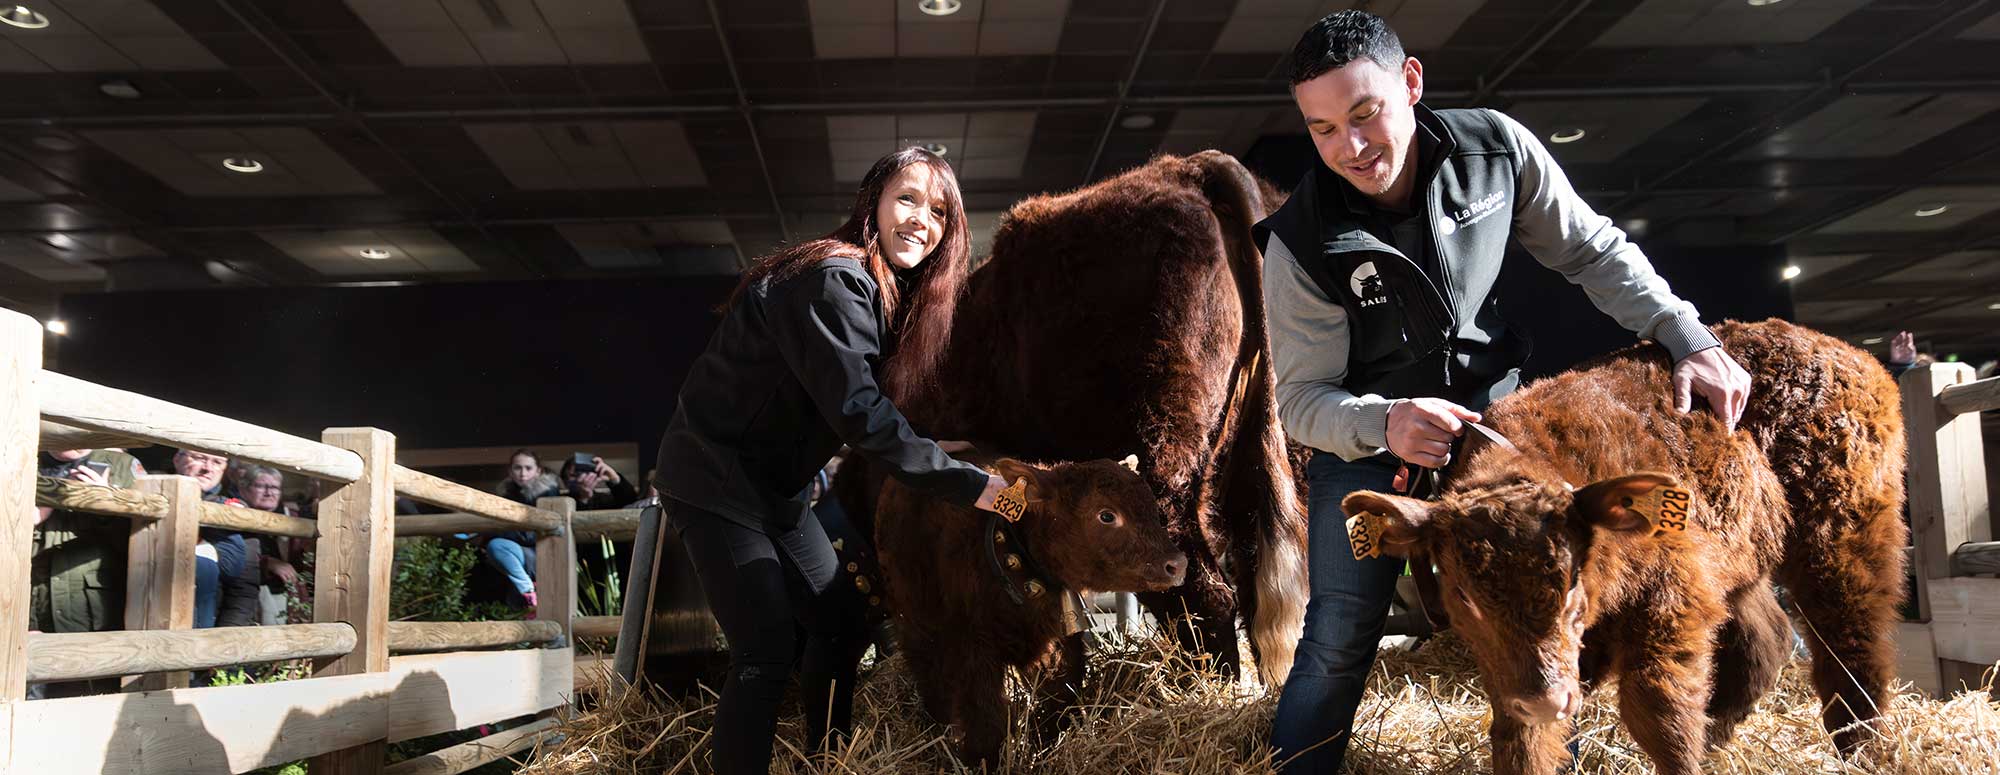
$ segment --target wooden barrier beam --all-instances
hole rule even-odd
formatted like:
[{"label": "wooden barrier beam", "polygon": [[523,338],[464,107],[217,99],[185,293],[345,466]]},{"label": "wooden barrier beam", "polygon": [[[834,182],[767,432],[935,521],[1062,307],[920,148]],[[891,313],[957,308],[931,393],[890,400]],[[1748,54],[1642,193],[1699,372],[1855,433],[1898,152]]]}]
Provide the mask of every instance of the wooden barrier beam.
[{"label": "wooden barrier beam", "polygon": [[624,682],[614,668],[614,660],[600,656],[577,658],[574,663],[574,690],[578,695],[600,693]]},{"label": "wooden barrier beam", "polygon": [[0,308],[0,706],[25,700],[27,680],[26,634],[30,624],[28,599],[35,526],[39,520],[32,484],[37,465],[36,442],[39,433],[36,382],[41,371],[43,330],[33,318]]},{"label": "wooden barrier beam", "polygon": [[1990,666],[2000,661],[2000,579],[1974,578],[1931,579],[1928,585],[1932,614],[1931,629],[1938,658]]},{"label": "wooden barrier beam", "polygon": [[1990,541],[1986,542],[1970,542],[1960,545],[1953,551],[1951,566],[1953,576],[1966,576],[1978,574],[2000,574],[2000,542]]},{"label": "wooden barrier beam", "polygon": [[28,641],[28,678],[34,682],[75,680],[176,671],[201,670],[230,665],[345,655],[355,646],[355,631],[344,623],[191,630],[155,630],[32,634]]},{"label": "wooden barrier beam", "polygon": [[1908,443],[1908,498],[1912,540],[1916,562],[1920,619],[1930,620],[1933,597],[1922,590],[1926,581],[1951,577],[1953,552],[1963,543],[1992,541],[1980,416],[1976,414],[1946,414],[1937,396],[1948,388],[1973,382],[1974,369],[1963,363],[1937,363],[1907,371],[1900,380]]},{"label": "wooden barrier beam", "polygon": [[421,622],[393,621],[388,623],[388,642],[390,651],[401,652],[463,650],[526,643],[547,643],[560,640],[563,634],[560,624],[552,621],[530,620],[526,621],[453,622]]},{"label": "wooden barrier beam", "polygon": [[[93,485],[71,480],[36,476],[36,499],[38,505],[68,510],[149,520],[162,518],[167,508],[165,497],[136,490]],[[314,539],[318,534],[316,521],[276,513],[218,503],[201,502],[199,520],[202,526],[220,527],[247,532]]]},{"label": "wooden barrier beam", "polygon": [[[103,695],[0,705],[0,713],[13,712],[11,773],[42,775],[98,775],[102,773],[239,773],[388,739],[399,741],[527,715],[565,704],[573,691],[573,653],[566,648],[394,657],[387,672],[236,686]],[[313,767],[312,775],[325,775],[328,769]]]},{"label": "wooden barrier beam", "polygon": [[576,613],[576,556],[570,522],[575,511],[575,501],[567,496],[538,499],[537,507],[556,515],[559,520],[556,530],[541,533],[536,545],[536,570],[535,585],[537,596],[536,619],[553,622],[561,628],[559,646],[573,646],[572,624]]},{"label": "wooden barrier beam", "polygon": [[355,481],[361,476],[362,462],[353,452],[333,446],[131,392],[119,390],[44,370],[35,381],[41,417],[89,430],[147,440],[159,444],[264,463],[287,471],[343,483]]},{"label": "wooden barrier beam", "polygon": [[[346,622],[357,632],[354,650],[323,665],[316,675],[333,676],[383,673],[389,669],[388,614],[393,543],[393,465],[395,438],[388,432],[372,428],[331,428],[322,435],[326,443],[353,451],[364,465],[353,481],[330,490],[320,500],[318,515],[322,534],[317,543],[314,613],[316,623]],[[378,738],[313,757],[307,768],[316,775],[377,775],[383,768],[387,739]]]},{"label": "wooden barrier beam", "polygon": [[530,748],[554,732],[559,725],[558,719],[544,718],[527,724],[391,765],[385,771],[385,775],[456,775]]},{"label": "wooden barrier beam", "polygon": [[41,421],[38,447],[42,451],[59,451],[81,449],[105,449],[110,448],[125,449],[152,446],[152,442],[120,435],[103,433],[49,421]]},{"label": "wooden barrier beam", "polygon": [[1937,400],[1941,408],[1949,415],[1975,414],[1981,412],[2000,408],[2000,376],[1945,386],[1937,393]]},{"label": "wooden barrier beam", "polygon": [[619,635],[622,624],[622,616],[578,616],[573,621],[573,632],[576,637],[615,637]]},{"label": "wooden barrier beam", "polygon": [[493,523],[539,531],[555,530],[559,520],[553,513],[398,465],[392,468],[395,493],[423,502],[483,517],[489,520],[486,531],[500,526]]},{"label": "wooden barrier beam", "polygon": [[[153,522],[134,521],[128,541],[128,563],[124,628],[133,631],[192,631],[194,624],[195,569],[201,499],[199,482],[188,476],[141,476],[137,483],[142,494],[160,499],[163,507],[162,518]],[[189,685],[189,675],[182,671],[146,675],[126,687],[130,692],[181,688]]]},{"label": "wooden barrier beam", "polygon": [[[397,537],[422,536],[442,536],[463,533],[492,532],[505,526],[496,524],[494,520],[474,514],[455,512],[443,514],[411,515],[399,516],[396,523]],[[636,533],[641,509],[576,511],[572,519],[571,528],[576,537],[608,536],[615,540],[632,540]]]}]

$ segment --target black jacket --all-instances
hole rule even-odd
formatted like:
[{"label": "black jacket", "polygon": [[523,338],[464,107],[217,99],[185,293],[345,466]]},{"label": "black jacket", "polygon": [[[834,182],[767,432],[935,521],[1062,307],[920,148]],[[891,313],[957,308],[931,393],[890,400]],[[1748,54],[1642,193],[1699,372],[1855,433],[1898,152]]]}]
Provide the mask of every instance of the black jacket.
[{"label": "black jacket", "polygon": [[704,354],[692,365],[659,451],[657,481],[662,494],[768,533],[793,529],[808,506],[804,493],[813,476],[844,442],[917,491],[964,507],[975,502],[989,478],[982,469],[951,459],[935,443],[918,435],[879,387],[874,376],[883,359],[882,333],[886,328],[876,283],[856,259],[835,257],[780,283],[755,282],[732,304]]}]

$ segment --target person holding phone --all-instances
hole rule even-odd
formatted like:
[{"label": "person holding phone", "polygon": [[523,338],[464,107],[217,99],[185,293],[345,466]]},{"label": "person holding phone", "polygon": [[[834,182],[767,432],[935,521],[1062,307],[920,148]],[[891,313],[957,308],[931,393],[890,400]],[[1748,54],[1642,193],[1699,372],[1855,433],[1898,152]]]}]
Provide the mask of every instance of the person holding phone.
[{"label": "person holding phone", "polygon": [[[847,221],[824,237],[790,245],[752,264],[724,305],[720,325],[683,383],[659,452],[657,481],[665,520],[678,533],[729,646],[731,666],[719,700],[712,740],[714,770],[722,775],[763,774],[768,769],[780,700],[790,679],[798,625],[808,632],[804,686],[818,686],[834,674],[840,629],[822,599],[836,575],[836,554],[806,500],[811,478],[843,443],[920,493],[958,505],[990,510],[1005,482],[970,464],[955,460],[906,420],[895,404],[928,389],[947,345],[956,304],[969,269],[967,224],[955,175],[943,157],[913,146],[883,157],[865,174]],[[828,696],[806,697],[809,745],[827,745],[827,725],[839,733],[851,709],[828,708]]]},{"label": "person holding phone", "polygon": [[[62,633],[122,630],[130,519],[43,508],[38,508],[32,547],[29,621],[31,631]],[[131,488],[145,471],[135,458],[119,451],[81,449],[41,453],[38,467],[40,475],[100,486]],[[32,696],[63,697],[118,690],[115,679],[34,686]]]},{"label": "person holding phone", "polygon": [[[567,492],[577,503],[576,509],[616,509],[639,498],[635,487],[599,456],[586,452],[577,452],[563,464],[561,474]],[[600,491],[599,484],[607,488]]]}]

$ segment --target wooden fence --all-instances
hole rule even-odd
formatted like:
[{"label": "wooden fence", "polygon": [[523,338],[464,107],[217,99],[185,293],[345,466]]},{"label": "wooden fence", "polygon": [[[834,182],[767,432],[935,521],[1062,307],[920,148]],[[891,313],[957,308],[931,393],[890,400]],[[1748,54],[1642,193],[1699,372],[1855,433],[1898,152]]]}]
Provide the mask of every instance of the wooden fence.
[{"label": "wooden fence", "polygon": [[[42,327],[26,316],[0,309],[0,580],[0,773],[241,772],[309,757],[315,773],[457,773],[530,745],[553,728],[553,717],[568,707],[579,677],[572,639],[617,632],[616,617],[576,617],[574,536],[580,531],[629,535],[638,511],[576,513],[570,498],[545,498],[532,507],[396,465],[394,435],[376,428],[330,428],[317,442],[41,369]],[[388,615],[394,537],[492,530],[499,526],[537,530],[538,619],[524,622],[390,622]],[[26,601],[37,504],[131,519],[124,632],[29,634]],[[204,502],[193,478],[146,475],[132,491],[36,477],[36,451],[153,443],[259,462],[324,481],[317,522]],[[201,525],[312,539],[317,551],[313,624],[193,630],[194,555]],[[511,732],[384,768],[386,744],[531,714],[549,717]],[[188,688],[189,672],[257,661],[314,659],[311,678],[253,685]],[[122,693],[27,702],[28,683],[126,676]],[[456,514],[396,519],[392,503],[398,495],[456,510]],[[477,649],[523,643],[542,648],[494,651]]]},{"label": "wooden fence", "polygon": [[2000,661],[2000,577],[2000,542],[1993,542],[1993,521],[1979,412],[2000,409],[2000,377],[1974,381],[1974,370],[1963,363],[1941,363],[1914,369],[1901,376],[1904,414],[1909,436],[1908,498],[1912,532],[1911,569],[1915,582],[1916,619],[1900,624],[1901,677],[1936,695],[1981,685],[1982,675]]}]

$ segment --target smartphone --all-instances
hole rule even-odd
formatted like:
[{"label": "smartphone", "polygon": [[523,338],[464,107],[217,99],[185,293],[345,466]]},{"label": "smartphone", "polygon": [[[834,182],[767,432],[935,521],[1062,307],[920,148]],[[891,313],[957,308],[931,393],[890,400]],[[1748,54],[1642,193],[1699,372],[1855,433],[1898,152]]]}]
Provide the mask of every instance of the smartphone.
[{"label": "smartphone", "polygon": [[590,471],[595,469],[594,455],[590,453],[584,453],[581,452],[573,454],[573,466],[579,471]]},{"label": "smartphone", "polygon": [[100,475],[107,475],[110,465],[108,462],[96,461],[86,461],[82,465],[95,471]]}]

